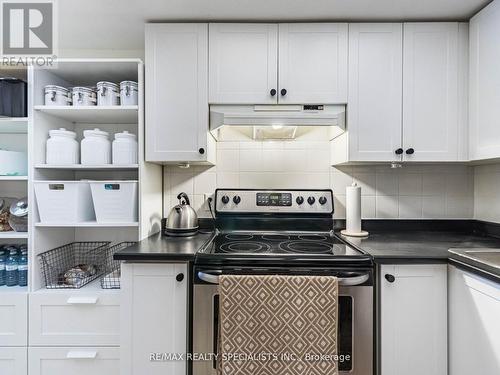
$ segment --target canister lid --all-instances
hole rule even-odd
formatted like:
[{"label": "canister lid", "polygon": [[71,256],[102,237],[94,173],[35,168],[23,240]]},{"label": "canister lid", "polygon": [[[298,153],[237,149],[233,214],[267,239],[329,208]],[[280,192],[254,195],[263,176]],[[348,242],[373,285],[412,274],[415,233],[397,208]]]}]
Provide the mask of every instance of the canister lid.
[{"label": "canister lid", "polygon": [[73,92],[74,92],[90,93],[91,94],[95,92],[95,90],[93,88],[89,87],[77,86],[72,88]]},{"label": "canister lid", "polygon": [[23,198],[15,201],[11,204],[10,209],[10,214],[17,217],[23,217],[27,215],[28,213],[28,199],[29,198],[25,197]]},{"label": "canister lid", "polygon": [[130,133],[127,131],[123,131],[123,132],[115,134],[115,139],[131,139],[136,140],[137,136],[134,134]]},{"label": "canister lid", "polygon": [[85,138],[86,137],[90,137],[94,136],[103,137],[108,137],[109,133],[101,130],[97,128],[96,128],[92,130],[85,130],[83,133]]},{"label": "canister lid", "polygon": [[50,137],[57,136],[64,136],[76,139],[76,133],[72,131],[67,130],[64,128],[61,128],[57,129],[51,130],[49,131],[49,135]]},{"label": "canister lid", "polygon": [[119,86],[115,83],[107,81],[101,81],[97,83],[97,88],[104,87],[106,87],[112,89],[118,90],[118,88]]},{"label": "canister lid", "polygon": [[53,91],[65,93],[69,93],[69,89],[66,88],[61,86],[55,85],[48,85],[44,87],[45,91],[45,92],[49,92]]},{"label": "canister lid", "polygon": [[121,81],[120,83],[120,87],[123,88],[127,87],[128,86],[132,88],[133,88],[137,89],[138,85],[138,83],[134,81]]}]

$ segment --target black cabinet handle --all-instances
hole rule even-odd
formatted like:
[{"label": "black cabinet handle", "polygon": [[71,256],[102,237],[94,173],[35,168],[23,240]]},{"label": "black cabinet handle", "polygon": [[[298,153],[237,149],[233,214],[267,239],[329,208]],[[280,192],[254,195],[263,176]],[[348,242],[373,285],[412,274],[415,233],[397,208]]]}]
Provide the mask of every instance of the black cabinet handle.
[{"label": "black cabinet handle", "polygon": [[287,90],[285,89],[281,89],[281,95],[284,96],[287,94]]},{"label": "black cabinet handle", "polygon": [[391,283],[393,283],[395,281],[395,277],[393,275],[389,274],[385,274],[385,276],[384,276],[387,281]]},{"label": "black cabinet handle", "polygon": [[270,95],[274,97],[276,95],[277,91],[276,89],[271,89],[270,91]]},{"label": "black cabinet handle", "polygon": [[198,150],[200,154],[204,154],[205,153],[205,149],[203,148],[199,148],[199,150]]},{"label": "black cabinet handle", "polygon": [[180,273],[176,275],[176,279],[178,282],[182,282],[184,279],[184,274],[182,273]]},{"label": "black cabinet handle", "polygon": [[403,154],[404,150],[401,148],[399,148],[395,150],[395,154],[399,155]]},{"label": "black cabinet handle", "polygon": [[405,151],[407,152],[405,153],[409,155],[414,154],[415,150],[413,148],[409,148]]}]

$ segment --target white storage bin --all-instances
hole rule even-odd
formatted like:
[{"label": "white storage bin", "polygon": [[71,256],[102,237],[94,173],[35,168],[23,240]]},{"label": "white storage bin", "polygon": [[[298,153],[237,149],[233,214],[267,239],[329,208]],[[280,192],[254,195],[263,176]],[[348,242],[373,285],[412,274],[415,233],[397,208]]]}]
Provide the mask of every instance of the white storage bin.
[{"label": "white storage bin", "polygon": [[138,189],[138,185],[137,181],[90,181],[90,183],[95,210],[97,222],[109,223],[110,222],[136,222],[138,219],[138,199],[137,195]]},{"label": "white storage bin", "polygon": [[26,153],[22,152],[10,151],[0,149],[0,175],[27,176],[27,157]]},{"label": "white storage bin", "polygon": [[91,221],[95,221],[95,215],[89,183],[85,181],[35,181],[34,186],[35,192],[40,219],[41,223],[77,223]]}]

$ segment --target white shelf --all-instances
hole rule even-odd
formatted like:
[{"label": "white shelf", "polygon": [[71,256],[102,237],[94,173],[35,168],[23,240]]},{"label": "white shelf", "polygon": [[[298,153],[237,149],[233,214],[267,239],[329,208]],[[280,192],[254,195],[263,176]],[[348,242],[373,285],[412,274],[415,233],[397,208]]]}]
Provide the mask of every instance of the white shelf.
[{"label": "white shelf", "polygon": [[71,165],[54,165],[42,164],[35,165],[35,169],[52,169],[75,170],[135,170],[139,168],[138,164],[130,165],[116,165],[112,164],[102,165],[83,165],[79,164]]},{"label": "white shelf", "polygon": [[29,288],[25,287],[16,286],[8,287],[4,285],[2,286],[0,286],[0,294],[5,293],[27,293]]},{"label": "white shelf", "polygon": [[28,118],[10,118],[0,117],[0,133],[13,134],[23,134],[27,133],[28,123]]},{"label": "white shelf", "polygon": [[26,232],[21,232],[10,231],[6,232],[0,232],[0,239],[27,239],[28,237],[28,233]]},{"label": "white shelf", "polygon": [[35,110],[76,123],[105,124],[138,124],[138,106],[53,106],[34,106]]},{"label": "white shelf", "polygon": [[0,181],[27,181],[28,179],[28,177],[26,176],[0,176]]},{"label": "white shelf", "polygon": [[90,222],[68,223],[35,223],[35,227],[71,227],[75,228],[88,227],[104,227],[102,228],[111,227],[138,227],[138,222],[131,222],[109,223],[99,223],[95,221]]}]

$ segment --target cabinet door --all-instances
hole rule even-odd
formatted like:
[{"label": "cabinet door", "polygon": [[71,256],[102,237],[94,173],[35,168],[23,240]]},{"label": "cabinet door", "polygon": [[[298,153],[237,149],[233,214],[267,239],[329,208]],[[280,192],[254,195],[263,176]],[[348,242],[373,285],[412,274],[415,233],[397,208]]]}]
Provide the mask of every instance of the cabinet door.
[{"label": "cabinet door", "polygon": [[292,24],[279,24],[279,102],[286,104],[330,104],[347,103],[348,25],[344,23],[296,23]]},{"label": "cabinet door", "polygon": [[0,374],[4,375],[28,375],[27,363],[28,359],[26,347],[0,347]]},{"label": "cabinet door", "polygon": [[16,292],[8,290],[9,291],[2,291],[0,297],[0,346],[26,346],[28,341],[28,294],[24,292]]},{"label": "cabinet door", "polygon": [[458,43],[459,27],[458,23],[405,23],[404,28],[403,59],[403,136],[404,160],[411,161],[458,161],[459,127],[458,115],[459,111],[459,52]]},{"label": "cabinet door", "polygon": [[277,73],[278,45],[277,34],[278,26],[274,24],[238,24],[222,23],[218,24],[209,24],[210,47],[209,52],[209,103],[226,104],[273,104],[277,102],[277,93],[272,94],[270,90],[277,90]]},{"label": "cabinet door", "polygon": [[468,375],[472,374],[495,375],[500,374],[500,326],[499,322],[500,312],[500,283],[495,283],[470,273],[461,270],[453,266],[449,266],[449,341],[450,345],[449,352],[450,374],[457,375]]},{"label": "cabinet door", "polygon": [[349,24],[349,84],[348,115],[349,161],[401,161],[401,154],[396,154],[396,150],[401,147],[402,117],[402,24]]},{"label": "cabinet door", "polygon": [[[380,298],[381,374],[386,375],[447,375],[447,273],[446,264],[441,265],[381,265],[380,270]],[[385,278],[387,274],[389,280],[395,280],[391,282]]]},{"label": "cabinet door", "polygon": [[[121,354],[121,375],[129,375],[146,374],[150,375],[171,374],[186,374],[186,360],[160,361],[150,361],[151,353],[186,353],[187,345],[188,283],[187,264],[130,264],[124,263],[122,267],[122,273]],[[180,281],[175,280],[178,274],[183,274],[184,278]]]},{"label": "cabinet door", "polygon": [[188,162],[205,161],[207,156],[208,108],[208,28],[207,24],[196,24],[147,24],[145,45],[146,65],[146,116],[145,120],[146,156],[146,161],[181,162]]},{"label": "cabinet door", "polygon": [[470,131],[470,160],[477,160],[500,157],[500,127],[498,123],[500,115],[500,2],[494,1],[470,20]]}]

